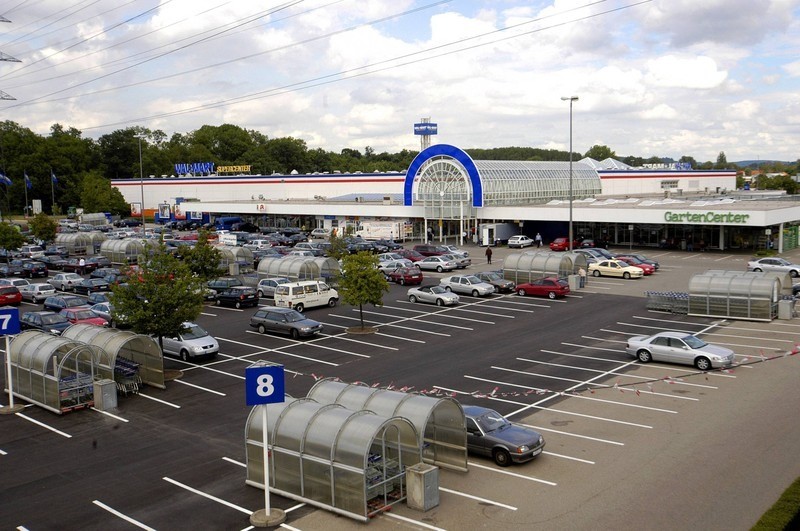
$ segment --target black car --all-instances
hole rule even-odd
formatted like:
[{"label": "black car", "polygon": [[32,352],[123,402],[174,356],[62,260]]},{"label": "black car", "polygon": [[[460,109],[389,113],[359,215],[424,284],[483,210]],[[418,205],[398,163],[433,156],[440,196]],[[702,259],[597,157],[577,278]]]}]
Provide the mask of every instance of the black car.
[{"label": "black car", "polygon": [[141,219],[131,218],[116,220],[113,224],[116,227],[138,227],[142,225]]},{"label": "black car", "polygon": [[48,274],[48,268],[46,264],[40,261],[30,261],[23,263],[23,276],[28,278],[41,277],[47,278]]},{"label": "black car", "polygon": [[55,270],[59,271],[63,269],[64,264],[66,264],[68,260],[58,255],[46,255],[43,257],[41,257],[37,260],[43,263],[47,266],[48,270]]},{"label": "black car", "polygon": [[62,271],[67,272],[74,272],[82,275],[93,271],[98,268],[98,264],[90,263],[85,258],[70,258],[62,265]]},{"label": "black car", "polygon": [[90,278],[103,278],[111,274],[120,275],[120,269],[111,267],[102,267],[97,269],[90,274]]},{"label": "black car", "polygon": [[511,423],[501,415],[494,410],[477,406],[463,405],[466,420],[468,452],[493,458],[496,464],[500,466],[508,466],[513,462],[520,463],[531,460],[540,455],[545,445],[543,437],[533,429]]},{"label": "black car", "polygon": [[398,250],[404,248],[403,245],[393,240],[379,239],[374,241],[377,244],[383,246],[387,248],[389,252]]},{"label": "black car", "polygon": [[240,223],[235,223],[231,225],[231,231],[236,232],[258,233],[260,231],[259,227],[252,223],[246,222],[238,222]]},{"label": "black car", "polygon": [[247,286],[235,286],[217,292],[215,303],[217,305],[233,306],[239,308],[250,306],[257,306],[259,302],[258,296],[255,289]]},{"label": "black car", "polygon": [[20,328],[23,330],[33,329],[38,330],[56,335],[59,335],[72,324],[63,315],[50,311],[38,311],[34,312],[24,312],[20,317]]},{"label": "black car", "polygon": [[208,281],[207,287],[217,292],[220,292],[224,290],[234,286],[239,286],[243,284],[239,279],[231,277],[221,277],[219,278]]},{"label": "black car", "polygon": [[73,292],[86,295],[96,292],[109,291],[109,284],[105,280],[98,278],[89,278],[83,280],[81,283],[77,284],[73,287]]},{"label": "black car", "polygon": [[64,246],[56,245],[46,247],[44,252],[46,256],[59,256],[63,258],[67,257],[69,253],[67,248]]},{"label": "black car", "polygon": [[[0,276],[5,277],[19,277],[24,274],[24,270],[21,263],[16,264],[12,263],[6,264],[0,264]],[[17,262],[19,261],[13,260],[11,262]]]},{"label": "black car", "polygon": [[66,308],[88,307],[86,300],[80,297],[69,295],[58,295],[47,297],[44,302],[44,310],[52,311],[57,313]]},{"label": "black car", "polygon": [[111,267],[112,265],[110,259],[105,256],[101,255],[95,255],[97,256],[92,256],[85,259],[85,262],[94,266],[95,269],[106,267]]}]

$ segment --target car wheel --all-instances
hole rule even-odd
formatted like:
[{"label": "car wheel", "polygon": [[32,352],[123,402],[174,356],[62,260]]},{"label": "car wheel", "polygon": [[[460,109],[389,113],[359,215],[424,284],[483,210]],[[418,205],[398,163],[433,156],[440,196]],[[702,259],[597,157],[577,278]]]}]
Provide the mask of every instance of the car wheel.
[{"label": "car wheel", "polygon": [[237,301],[235,304],[235,308],[238,309],[240,309],[242,305],[240,301]]},{"label": "car wheel", "polygon": [[182,349],[180,352],[180,359],[184,361],[188,361],[189,359],[189,354],[187,350],[186,349]]},{"label": "car wheel", "polygon": [[401,286],[405,285],[405,280],[402,278],[400,278],[398,282]]},{"label": "car wheel", "polygon": [[445,286],[445,290],[449,292],[452,292],[452,290],[450,286]]},{"label": "car wheel", "polygon": [[220,304],[221,306],[221,301],[218,299],[215,300],[215,305],[219,306]]},{"label": "car wheel", "polygon": [[598,277],[602,276],[599,270],[594,270],[593,272],[593,276]]},{"label": "car wheel", "polygon": [[652,360],[652,356],[650,352],[644,349],[642,349],[637,352],[637,357],[640,362],[644,363],[648,363]]},{"label": "car wheel", "polygon": [[299,303],[295,305],[294,309],[299,312],[303,312],[304,308],[304,305],[301,303]]},{"label": "car wheel", "polygon": [[551,292],[548,293],[548,298],[551,299],[555,299],[556,297],[556,293],[551,291]]},{"label": "car wheel", "polygon": [[753,271],[756,272],[762,272],[762,269],[760,268],[754,268]]},{"label": "car wheel", "polygon": [[623,274],[623,278],[626,279],[630,279],[631,277],[630,273],[628,272],[624,272]]},{"label": "car wheel", "polygon": [[408,298],[409,302],[414,303],[418,302],[416,296],[412,295],[411,294]]},{"label": "car wheel", "polygon": [[298,330],[293,328],[292,330],[291,328],[290,334],[291,338],[296,340],[299,338],[299,334]]},{"label": "car wheel", "polygon": [[502,467],[506,467],[510,465],[511,461],[510,454],[506,450],[502,449],[496,449],[493,453],[493,458],[496,464]]},{"label": "car wheel", "polygon": [[265,324],[259,324],[257,328],[257,329],[259,333],[264,334],[266,333],[266,327],[263,325]]},{"label": "car wheel", "polygon": [[479,292],[477,290],[473,290],[472,292],[472,296],[477,298],[478,296],[479,298]]},{"label": "car wheel", "polygon": [[337,299],[333,298],[331,298],[330,300],[329,298],[328,305],[330,307],[335,307],[337,303]]},{"label": "car wheel", "polygon": [[444,306],[444,300],[440,298],[437,298],[436,301],[436,305],[439,306]]},{"label": "car wheel", "polygon": [[443,271],[443,267],[441,266],[437,266],[436,271],[440,273],[444,272]]},{"label": "car wheel", "polygon": [[258,290],[257,293],[258,297],[260,298],[264,297],[264,293],[260,290]]},{"label": "car wheel", "polygon": [[520,289],[516,292],[521,296],[525,296],[526,295],[526,291],[524,289]]},{"label": "car wheel", "polygon": [[791,270],[790,272],[790,276],[793,278],[797,278],[799,273],[798,272],[797,270]]},{"label": "car wheel", "polygon": [[711,363],[709,359],[705,357],[698,357],[695,361],[695,366],[698,370],[702,371],[706,371],[711,369],[712,367]]}]

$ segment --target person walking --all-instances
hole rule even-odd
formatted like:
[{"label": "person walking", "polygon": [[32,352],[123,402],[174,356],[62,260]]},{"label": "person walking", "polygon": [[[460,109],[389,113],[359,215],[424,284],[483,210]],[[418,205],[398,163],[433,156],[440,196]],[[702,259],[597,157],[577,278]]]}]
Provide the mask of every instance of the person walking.
[{"label": "person walking", "polygon": [[492,255],[493,253],[491,247],[487,246],[485,253],[485,255],[487,259],[487,263],[490,264],[492,263]]},{"label": "person walking", "polygon": [[535,235],[535,240],[537,247],[537,248],[541,248],[542,244],[542,238],[541,234],[537,232],[536,237]]}]

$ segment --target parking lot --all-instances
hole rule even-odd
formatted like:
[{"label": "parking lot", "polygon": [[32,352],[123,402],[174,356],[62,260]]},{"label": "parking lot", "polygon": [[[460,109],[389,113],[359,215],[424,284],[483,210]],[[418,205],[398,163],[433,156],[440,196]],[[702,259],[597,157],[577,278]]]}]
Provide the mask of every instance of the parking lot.
[{"label": "parking lot", "polygon": [[[548,443],[541,457],[522,465],[499,469],[490,459],[470,457],[468,473],[440,471],[440,506],[424,513],[399,505],[366,524],[373,529],[674,529],[678,528],[749,529],[789,483],[799,476],[800,426],[793,420],[800,402],[796,387],[800,370],[800,356],[788,356],[800,338],[800,320],[765,323],[708,319],[647,311],[644,290],[686,290],[691,274],[709,269],[743,269],[747,256],[710,253],[650,252],[663,266],[654,276],[636,280],[589,277],[587,287],[559,300],[512,295],[462,296],[459,306],[445,308],[408,302],[405,287],[393,285],[382,307],[364,307],[363,319],[378,332],[370,335],[347,334],[347,328],[360,325],[359,309],[346,306],[308,310],[307,315],[325,324],[319,337],[298,340],[259,333],[247,325],[253,310],[207,306],[198,321],[220,341],[220,354],[215,361],[192,363],[169,358],[164,365],[184,373],[164,390],[146,388],[137,395],[121,398],[115,412],[88,410],[58,416],[32,405],[17,415],[0,417],[0,522],[3,528],[49,529],[247,529],[249,513],[263,506],[263,492],[245,485],[245,429],[244,368],[258,359],[285,364],[287,394],[302,397],[322,377],[439,396],[492,408],[541,432]],[[700,374],[691,367],[656,363],[643,365],[624,354],[626,338],[663,330],[684,330],[736,351],[739,368]],[[364,524],[274,495],[271,504],[288,511],[288,529],[354,529]],[[482,258],[482,249],[472,247],[474,271],[500,267],[508,249],[496,249],[491,267]],[[447,274],[426,273],[429,282]]]}]

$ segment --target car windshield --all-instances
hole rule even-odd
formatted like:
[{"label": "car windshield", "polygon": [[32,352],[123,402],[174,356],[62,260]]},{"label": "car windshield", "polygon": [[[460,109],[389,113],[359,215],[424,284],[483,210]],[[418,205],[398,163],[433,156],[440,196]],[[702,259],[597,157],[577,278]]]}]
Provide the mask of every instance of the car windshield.
[{"label": "car windshield", "polygon": [[434,286],[430,288],[430,292],[436,294],[445,293],[448,291],[447,290],[440,286]]},{"label": "car windshield", "polygon": [[684,336],[682,339],[690,348],[695,349],[700,349],[708,345],[706,343],[695,336],[691,335]]},{"label": "car windshield", "polygon": [[502,279],[499,274],[495,273],[485,273],[482,275],[486,280],[491,281],[497,281]]},{"label": "car windshield", "polygon": [[90,310],[82,310],[74,313],[74,317],[77,319],[90,319],[98,316],[95,313]]},{"label": "car windshield", "polygon": [[182,332],[183,339],[187,340],[190,339],[197,339],[205,337],[209,335],[208,332],[198,325],[186,325]]},{"label": "car windshield", "polygon": [[81,280],[84,278],[79,275],[80,274],[74,273],[69,273],[64,275],[64,279],[71,280],[77,279]]},{"label": "car windshield", "polygon": [[471,275],[464,278],[471,284],[478,284],[482,282],[478,277]]},{"label": "car windshield", "polygon": [[82,306],[86,304],[84,300],[80,298],[67,298],[69,299],[65,299],[65,306],[68,307],[75,307]]},{"label": "car windshield", "polygon": [[489,410],[484,413],[475,419],[483,431],[488,433],[508,426],[511,424],[504,417],[495,411]]},{"label": "car windshield", "polygon": [[294,311],[288,312],[285,315],[287,323],[288,322],[297,322],[302,321],[306,319],[304,315],[299,312],[292,310]]},{"label": "car windshield", "polygon": [[50,325],[63,323],[68,322],[65,317],[59,314],[54,314],[52,315],[45,315],[41,317],[43,325]]}]

